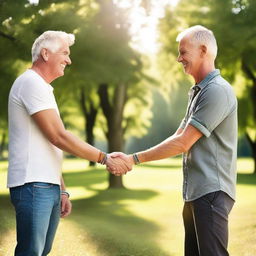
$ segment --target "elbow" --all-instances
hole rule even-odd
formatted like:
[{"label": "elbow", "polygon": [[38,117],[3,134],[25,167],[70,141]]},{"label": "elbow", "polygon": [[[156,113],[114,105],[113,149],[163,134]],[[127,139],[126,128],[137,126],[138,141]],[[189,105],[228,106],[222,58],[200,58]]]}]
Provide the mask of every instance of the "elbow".
[{"label": "elbow", "polygon": [[61,149],[62,149],[64,143],[63,143],[65,140],[65,132],[60,132],[56,134],[55,134],[49,138],[49,141],[55,146]]},{"label": "elbow", "polygon": [[182,152],[184,153],[189,151],[190,149],[189,145],[185,144],[183,144],[182,147]]},{"label": "elbow", "polygon": [[184,153],[189,151],[191,147],[187,141],[185,141],[185,140],[181,138],[180,145],[181,154],[182,153]]}]

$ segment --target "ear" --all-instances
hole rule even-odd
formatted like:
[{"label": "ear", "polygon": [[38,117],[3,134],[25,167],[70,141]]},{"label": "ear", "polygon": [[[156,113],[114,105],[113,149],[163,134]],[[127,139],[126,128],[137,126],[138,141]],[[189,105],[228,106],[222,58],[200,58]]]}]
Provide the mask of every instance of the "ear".
[{"label": "ear", "polygon": [[41,55],[43,60],[46,62],[48,61],[49,57],[48,50],[44,48],[41,50]]},{"label": "ear", "polygon": [[207,48],[205,45],[201,45],[200,47],[201,53],[201,57],[204,57],[206,54],[208,49]]}]

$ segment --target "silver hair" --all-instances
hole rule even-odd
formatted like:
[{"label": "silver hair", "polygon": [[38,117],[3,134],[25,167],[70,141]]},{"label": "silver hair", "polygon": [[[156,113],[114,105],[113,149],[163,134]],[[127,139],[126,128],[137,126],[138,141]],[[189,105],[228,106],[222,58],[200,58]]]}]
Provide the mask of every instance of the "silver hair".
[{"label": "silver hair", "polygon": [[56,52],[61,46],[61,40],[65,40],[68,44],[70,46],[74,45],[75,38],[74,34],[67,33],[62,31],[51,31],[49,30],[40,35],[34,42],[32,46],[32,52],[31,50],[32,56],[32,63],[33,63],[37,60],[40,55],[41,50],[44,48],[48,49],[53,52]]},{"label": "silver hair", "polygon": [[177,36],[176,41],[179,42],[185,37],[190,36],[191,41],[199,45],[203,45],[202,44],[206,46],[210,54],[215,58],[216,58],[217,54],[217,43],[214,35],[212,31],[200,25],[195,25],[183,31]]}]

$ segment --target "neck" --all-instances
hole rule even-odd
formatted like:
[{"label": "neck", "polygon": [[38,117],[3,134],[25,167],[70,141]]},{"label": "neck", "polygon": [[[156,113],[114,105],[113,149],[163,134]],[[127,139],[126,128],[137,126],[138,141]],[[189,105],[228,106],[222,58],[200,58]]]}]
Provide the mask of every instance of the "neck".
[{"label": "neck", "polygon": [[199,69],[199,71],[194,77],[193,75],[196,84],[200,83],[208,74],[215,70],[215,66],[214,63],[203,63]]},{"label": "neck", "polygon": [[47,66],[42,63],[38,61],[37,60],[34,64],[33,62],[31,69],[33,70],[43,78],[47,83],[51,83],[54,79],[51,78],[50,72],[47,67]]}]

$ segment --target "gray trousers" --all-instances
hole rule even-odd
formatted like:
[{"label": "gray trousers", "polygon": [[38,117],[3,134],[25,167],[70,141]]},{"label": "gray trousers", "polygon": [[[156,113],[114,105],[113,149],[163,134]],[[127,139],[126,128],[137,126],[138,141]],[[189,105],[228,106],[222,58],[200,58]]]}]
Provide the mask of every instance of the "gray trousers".
[{"label": "gray trousers", "polygon": [[227,194],[221,191],[216,191],[203,196],[193,201],[189,202],[185,202],[183,210],[183,219],[185,230],[185,256],[228,256],[229,254],[227,250],[228,242],[228,216],[234,204],[234,200],[230,198]]}]

